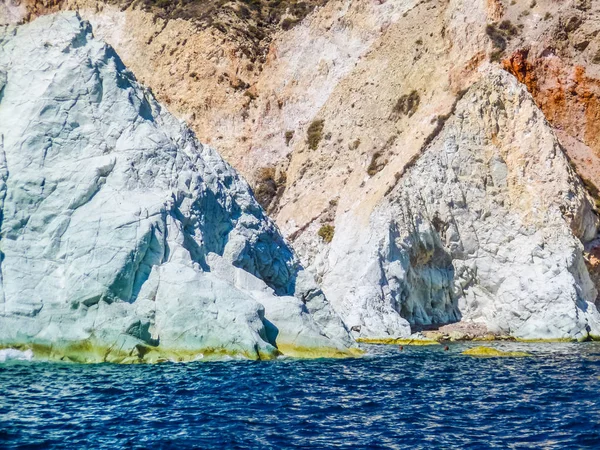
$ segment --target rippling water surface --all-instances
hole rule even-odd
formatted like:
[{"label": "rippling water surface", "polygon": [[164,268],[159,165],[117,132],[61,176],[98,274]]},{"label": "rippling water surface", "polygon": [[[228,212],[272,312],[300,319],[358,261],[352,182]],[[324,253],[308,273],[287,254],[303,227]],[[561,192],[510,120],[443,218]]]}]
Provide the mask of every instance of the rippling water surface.
[{"label": "rippling water surface", "polygon": [[359,359],[335,360],[281,360],[270,362],[231,361],[226,362],[124,366],[107,364],[85,365],[14,361],[0,364],[0,447],[53,448],[420,448],[600,448],[600,344],[496,345],[503,349],[525,349],[535,354],[532,358],[480,359],[460,355],[467,345],[453,345],[447,353],[440,346],[421,348],[369,347],[369,355]]}]

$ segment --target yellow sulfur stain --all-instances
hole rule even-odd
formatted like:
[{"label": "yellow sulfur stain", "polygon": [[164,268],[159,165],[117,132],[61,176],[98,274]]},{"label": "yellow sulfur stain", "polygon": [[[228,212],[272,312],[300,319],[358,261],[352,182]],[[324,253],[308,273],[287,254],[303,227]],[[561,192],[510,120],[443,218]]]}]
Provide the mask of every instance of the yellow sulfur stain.
[{"label": "yellow sulfur stain", "polygon": [[350,348],[346,350],[341,350],[336,348],[324,347],[305,347],[286,344],[278,344],[278,349],[283,355],[296,358],[308,359],[323,358],[348,358],[361,356],[365,353],[357,348]]},{"label": "yellow sulfur stain", "polygon": [[71,362],[87,364],[100,363],[135,364],[146,363],[209,361],[215,361],[227,359],[271,360],[283,355],[302,359],[317,358],[347,358],[361,356],[364,352],[357,348],[350,348],[346,350],[326,347],[321,348],[317,347],[313,348],[282,344],[270,351],[259,350],[253,351],[239,351],[223,348],[210,347],[194,349],[189,349],[154,347],[138,344],[134,349],[127,351],[114,347],[98,345],[89,339],[74,343],[48,345],[34,343],[10,345],[0,345],[0,349],[8,347],[23,351],[31,349],[35,358],[43,360]]},{"label": "yellow sulfur stain", "polygon": [[462,354],[465,355],[480,357],[522,357],[533,356],[530,354],[525,352],[515,351],[509,351],[507,352],[492,348],[483,346],[479,346],[481,347],[476,347],[463,351]]},{"label": "yellow sulfur stain", "polygon": [[430,339],[416,339],[394,338],[358,338],[357,342],[361,343],[370,344],[400,345],[410,345],[419,346],[436,345],[440,345],[440,342]]}]

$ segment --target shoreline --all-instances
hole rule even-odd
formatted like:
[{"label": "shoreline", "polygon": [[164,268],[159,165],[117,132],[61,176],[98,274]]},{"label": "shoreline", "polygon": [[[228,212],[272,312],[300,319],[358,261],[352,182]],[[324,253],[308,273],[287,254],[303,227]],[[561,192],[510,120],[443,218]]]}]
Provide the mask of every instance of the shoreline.
[{"label": "shoreline", "polygon": [[472,342],[504,342],[527,343],[565,343],[596,342],[600,341],[600,336],[589,335],[582,339],[570,338],[523,338],[499,333],[495,333],[490,331],[482,325],[469,323],[459,323],[461,322],[439,326],[435,325],[429,326],[417,326],[413,327],[413,334],[407,337],[380,337],[374,338],[360,337],[355,340],[359,343],[366,344],[395,345],[413,345],[417,346],[436,345],[440,345],[449,343]]}]

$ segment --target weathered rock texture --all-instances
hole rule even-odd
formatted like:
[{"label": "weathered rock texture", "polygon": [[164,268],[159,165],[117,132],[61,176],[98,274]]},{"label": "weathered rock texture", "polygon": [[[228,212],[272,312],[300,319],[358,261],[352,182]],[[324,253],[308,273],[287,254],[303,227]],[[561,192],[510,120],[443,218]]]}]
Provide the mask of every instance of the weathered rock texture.
[{"label": "weathered rock texture", "polygon": [[[289,30],[274,34],[267,53],[257,61],[240,51],[239,21],[226,29],[196,27],[193,20],[175,20],[146,11],[134,2],[121,9],[102,1],[70,0],[59,2],[61,8],[78,8],[101,36],[116,47],[128,65],[181,118],[187,120],[202,140],[215,144],[227,160],[249,180],[260,199],[349,326],[361,337],[404,336],[417,325],[463,320],[494,331],[526,337],[581,338],[596,333],[594,291],[587,272],[597,281],[598,266],[594,256],[596,220],[580,181],[562,155],[563,148],[591,194],[597,197],[598,176],[596,90],[598,67],[597,4],[588,1],[532,2],[443,0],[417,1],[328,0]],[[451,145],[465,177],[451,177],[439,152],[442,145]],[[499,69],[510,73],[529,90],[540,110],[512,78],[499,75]],[[495,97],[508,109],[502,114],[485,96]],[[467,92],[478,111],[473,113],[461,98]],[[501,183],[483,185],[467,178],[478,178]],[[469,122],[458,127],[463,115]]]},{"label": "weathered rock texture", "polygon": [[403,321],[408,334],[408,323],[422,325],[463,320],[483,323],[492,332],[526,338],[586,338],[600,333],[600,315],[593,304],[597,293],[584,264],[581,240],[588,241],[596,235],[597,220],[585,190],[563,154],[557,139],[528,93],[513,77],[493,69],[467,91],[442,129],[371,214],[369,227],[355,232],[352,217],[339,220],[324,271],[323,288],[350,328],[360,329],[362,337],[380,338],[382,330],[394,336]]},{"label": "weathered rock texture", "polygon": [[0,209],[1,213],[0,346],[29,346],[52,357],[64,356],[80,360],[136,361],[165,358],[192,359],[213,355],[237,354],[252,358],[273,358],[281,347],[286,354],[347,354],[352,341],[309,275],[304,274],[274,224],[264,214],[245,181],[210,148],[199,143],[191,131],[162,108],[124,66],[112,48],[92,38],[90,25],[71,12],[41,18],[25,26],[0,28]]}]

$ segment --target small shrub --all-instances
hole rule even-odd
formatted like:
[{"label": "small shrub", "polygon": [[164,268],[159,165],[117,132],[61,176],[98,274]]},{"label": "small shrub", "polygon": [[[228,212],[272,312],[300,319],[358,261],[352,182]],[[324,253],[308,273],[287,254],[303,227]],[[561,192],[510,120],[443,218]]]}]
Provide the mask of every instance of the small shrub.
[{"label": "small shrub", "polygon": [[591,7],[591,0],[577,0],[575,3],[575,7],[579,10],[584,11],[588,11]]},{"label": "small shrub", "polygon": [[489,37],[493,44],[494,49],[490,56],[490,60],[494,62],[500,60],[505,49],[506,49],[507,45],[506,41],[519,34],[519,27],[514,26],[509,20],[503,20],[496,28],[496,24],[488,24],[485,29],[486,35]]},{"label": "small shrub", "polygon": [[544,20],[547,21],[551,19],[553,17],[551,13],[550,12],[546,12],[544,16]]},{"label": "small shrub", "polygon": [[590,195],[594,201],[594,205],[597,210],[600,210],[600,193],[598,189],[595,184],[588,179],[582,176],[581,175],[581,179],[587,191]]},{"label": "small shrub", "polygon": [[504,32],[507,35],[512,37],[518,35],[519,31],[517,27],[513,25],[511,21],[509,20],[504,20],[499,24],[498,28]]},{"label": "small shrub", "polygon": [[532,0],[530,4],[530,8],[534,8],[537,4],[537,1],[536,0]]},{"label": "small shrub", "polygon": [[223,24],[219,22],[215,22],[214,24],[213,22],[213,27],[219,31],[225,34],[227,33],[227,29]]},{"label": "small shrub", "polygon": [[313,121],[310,125],[307,131],[307,141],[308,145],[311,150],[316,150],[322,138],[323,131],[324,125],[324,120],[317,119]]},{"label": "small shrub", "polygon": [[290,18],[285,18],[281,23],[281,28],[286,31],[292,28],[298,21]]},{"label": "small shrub", "polygon": [[320,226],[322,227],[318,230],[318,236],[322,238],[324,242],[329,243],[331,242],[334,236],[335,228],[332,226],[327,224],[327,225]]},{"label": "small shrub", "polygon": [[369,176],[373,176],[383,169],[388,162],[387,160],[381,161],[380,160],[381,156],[382,156],[381,152],[375,152],[372,157],[371,161],[367,169],[367,172]]},{"label": "small shrub", "polygon": [[244,90],[249,88],[250,86],[249,84],[240,79],[230,80],[230,86],[235,90]]},{"label": "small shrub", "polygon": [[578,43],[574,44],[574,48],[579,51],[582,52],[587,48],[590,43],[590,41],[589,40],[585,40]]},{"label": "small shrub", "polygon": [[356,139],[350,144],[349,145],[349,149],[353,151],[356,150],[357,150],[361,143],[361,141],[360,139]]},{"label": "small shrub", "polygon": [[243,19],[247,19],[251,17],[251,14],[249,10],[246,6],[242,5],[238,5],[238,13],[239,17]]},{"label": "small shrub", "polygon": [[259,169],[256,178],[256,186],[254,190],[256,200],[266,211],[270,211],[269,208],[277,204],[277,199],[282,195],[286,185],[286,177],[285,172],[281,173],[277,178],[277,170],[273,167],[264,167]]},{"label": "small shrub", "polygon": [[289,146],[289,144],[292,139],[294,135],[294,131],[290,130],[289,130],[285,132],[285,136],[286,146]]},{"label": "small shrub", "polygon": [[486,34],[491,40],[495,49],[496,49],[502,52],[506,49],[506,40],[503,33],[497,29],[493,24],[487,24],[485,30]]},{"label": "small shrub", "polygon": [[397,135],[393,135],[391,136],[390,136],[382,148],[382,151],[386,151],[390,149],[394,144],[397,138]]},{"label": "small shrub", "polygon": [[417,91],[413,90],[410,94],[406,94],[400,97],[394,106],[392,110],[391,118],[398,118],[402,115],[406,115],[410,117],[417,111],[420,101],[420,97]]}]

